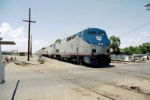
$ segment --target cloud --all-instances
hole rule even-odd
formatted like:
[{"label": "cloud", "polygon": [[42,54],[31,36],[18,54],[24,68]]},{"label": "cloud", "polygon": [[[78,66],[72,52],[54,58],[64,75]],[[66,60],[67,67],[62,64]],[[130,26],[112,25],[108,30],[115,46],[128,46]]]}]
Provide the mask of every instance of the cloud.
[{"label": "cloud", "polygon": [[129,39],[130,42],[137,42],[141,41],[141,39],[143,38],[139,37],[135,39]]},{"label": "cloud", "polygon": [[146,36],[150,36],[150,34],[149,33],[145,31],[146,32],[141,33],[141,35]]},{"label": "cloud", "polygon": [[50,45],[49,42],[41,40],[34,40],[33,43],[33,48],[35,51],[39,50],[43,47],[45,47],[49,45]]},{"label": "cloud", "polygon": [[125,38],[123,38],[122,37],[121,42],[127,41],[129,39]]},{"label": "cloud", "polygon": [[122,48],[128,47],[128,44],[123,43],[119,46]]},{"label": "cloud", "polygon": [[13,37],[13,39],[18,38],[23,38],[24,37],[23,34],[24,29],[23,26],[20,27],[15,30],[11,28],[10,24],[6,23],[2,23],[0,30],[1,34],[1,36],[7,38],[5,39],[10,39],[8,38],[12,39]]},{"label": "cloud", "polygon": [[[27,50],[28,40],[24,35],[24,27],[22,26],[16,29],[13,29],[10,25],[9,23],[2,23],[1,27],[0,28],[0,33],[1,31],[0,37],[3,37],[3,40],[6,41],[13,41],[17,44],[14,46],[4,46],[3,45],[2,50],[5,51],[17,50],[17,47],[19,51],[21,51],[26,52]],[[49,43],[45,41],[39,40],[33,40],[32,45],[34,46],[32,47],[33,51],[34,52],[42,48],[43,47],[48,46]]]}]

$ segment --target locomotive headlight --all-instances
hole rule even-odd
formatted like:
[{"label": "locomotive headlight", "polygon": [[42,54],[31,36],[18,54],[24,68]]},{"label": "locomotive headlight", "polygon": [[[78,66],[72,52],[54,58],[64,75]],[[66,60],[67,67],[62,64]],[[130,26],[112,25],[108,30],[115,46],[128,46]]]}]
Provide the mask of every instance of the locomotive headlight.
[{"label": "locomotive headlight", "polygon": [[99,42],[99,45],[103,45],[103,42]]}]

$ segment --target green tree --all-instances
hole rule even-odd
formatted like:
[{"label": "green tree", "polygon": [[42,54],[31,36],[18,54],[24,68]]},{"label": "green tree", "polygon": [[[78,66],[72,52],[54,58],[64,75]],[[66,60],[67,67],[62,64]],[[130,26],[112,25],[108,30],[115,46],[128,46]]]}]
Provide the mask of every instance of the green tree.
[{"label": "green tree", "polygon": [[150,54],[150,42],[145,42],[147,43],[143,43],[142,46],[144,46],[147,50],[147,54],[149,52]]},{"label": "green tree", "polygon": [[139,54],[140,53],[139,48],[137,45],[135,48],[136,49],[134,53],[135,54]]},{"label": "green tree", "polygon": [[130,55],[134,54],[133,53],[130,48],[126,47],[121,50],[123,51],[127,54]]},{"label": "green tree", "polygon": [[132,46],[129,46],[129,48],[132,52],[133,54],[136,50],[136,48]]},{"label": "green tree", "polygon": [[115,37],[114,35],[110,37],[110,43],[111,41],[110,47],[114,50],[112,51],[120,52],[119,45],[120,47],[121,42],[119,38],[120,37]]},{"label": "green tree", "polygon": [[150,53],[150,42],[146,42],[146,43],[141,44],[143,45],[135,46],[136,47],[130,46],[122,49],[122,51],[123,51],[127,54],[131,54],[129,55],[135,54],[139,54],[140,53],[141,54]]},{"label": "green tree", "polygon": [[61,41],[61,39],[56,39],[55,43],[57,43]]}]

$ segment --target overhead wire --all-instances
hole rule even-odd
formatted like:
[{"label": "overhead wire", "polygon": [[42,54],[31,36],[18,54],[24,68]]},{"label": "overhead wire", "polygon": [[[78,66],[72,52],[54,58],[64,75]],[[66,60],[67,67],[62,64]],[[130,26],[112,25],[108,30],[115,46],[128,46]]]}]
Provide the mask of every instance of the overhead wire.
[{"label": "overhead wire", "polygon": [[[145,24],[135,29],[123,34],[118,37],[120,37],[126,34],[130,33],[134,31],[147,25],[150,24],[150,23],[146,23],[148,24]],[[124,22],[128,22],[130,18],[131,20],[132,18],[131,16],[129,19],[125,20],[117,25],[114,25],[115,27],[118,26],[118,25],[123,23]],[[143,15],[143,14],[141,14],[142,12],[143,13],[143,11],[140,13],[138,13],[138,15],[136,15],[138,18],[139,16],[138,17],[139,14]],[[116,0],[119,1],[125,1],[123,0]],[[111,3],[118,3],[116,2],[112,2],[112,0]],[[110,1],[107,1],[105,0],[105,2],[110,2]],[[98,0],[101,1],[103,2],[103,0]],[[135,18],[134,16],[134,21],[135,19]],[[139,2],[140,1],[138,1],[138,2]],[[122,3],[121,2],[121,4],[122,4]],[[146,10],[145,9],[145,11],[146,11]],[[136,0],[136,1],[137,1],[137,0]]]},{"label": "overhead wire", "polygon": [[111,1],[107,0],[108,1],[104,0],[96,0],[98,1],[111,3],[120,4],[126,5],[135,6],[140,5],[138,4],[132,4],[134,3],[131,4],[123,2],[118,1],[120,2],[115,1]]},{"label": "overhead wire", "polygon": [[[120,0],[118,1],[122,1],[124,0]],[[98,0],[101,1],[103,0]],[[125,21],[121,22],[122,23]],[[129,19],[131,19],[130,17]],[[116,24],[115,26],[117,26]],[[105,1],[106,1],[107,0],[105,0]],[[112,2],[112,1],[111,0],[111,2]],[[143,11],[142,10],[142,12],[143,12]],[[140,14],[141,14],[141,13],[140,12]],[[139,14],[138,13],[138,15],[139,15]],[[137,16],[137,15],[136,14],[136,16]],[[128,19],[127,18],[127,20],[128,20]]]},{"label": "overhead wire", "polygon": [[[138,18],[143,15],[143,13],[142,15],[143,11],[139,13],[136,13],[136,15],[132,16],[127,19],[126,19],[121,22],[117,24],[115,24],[109,28],[111,28],[116,29],[118,26],[128,22],[132,19],[132,21],[137,19],[135,18],[138,17]],[[144,11],[146,11],[145,9]],[[140,16],[139,17],[139,15],[140,15]],[[134,19],[133,20],[133,18],[134,18]]]},{"label": "overhead wire", "polygon": [[[134,16],[127,19],[120,23],[116,25],[116,24],[112,27],[116,26],[114,27],[117,28],[115,27],[125,22],[129,21],[129,19],[132,19],[134,17],[134,20],[136,15],[138,18],[139,16],[137,15],[141,15],[139,14],[143,15],[141,13],[144,13],[143,12],[143,11],[140,13],[139,13],[138,13]],[[103,0],[98,0],[101,1]],[[106,1],[107,0],[105,0],[105,1]],[[122,1],[123,0],[121,0],[121,1]],[[106,15],[106,12],[105,13]]]},{"label": "overhead wire", "polygon": [[147,25],[150,24],[150,22],[148,23],[147,23],[139,27],[137,27],[137,28],[130,31],[119,36],[117,37],[120,37],[124,35],[128,34],[134,31]]}]

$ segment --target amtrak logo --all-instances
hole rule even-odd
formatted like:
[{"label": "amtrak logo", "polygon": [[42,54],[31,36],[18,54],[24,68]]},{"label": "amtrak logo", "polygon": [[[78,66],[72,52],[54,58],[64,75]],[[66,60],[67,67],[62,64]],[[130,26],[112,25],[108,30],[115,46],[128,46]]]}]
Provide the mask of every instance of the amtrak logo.
[{"label": "amtrak logo", "polygon": [[73,50],[75,46],[75,43],[73,41],[70,45],[70,46]]},{"label": "amtrak logo", "polygon": [[102,37],[100,36],[96,36],[96,39],[100,41],[102,40]]}]

